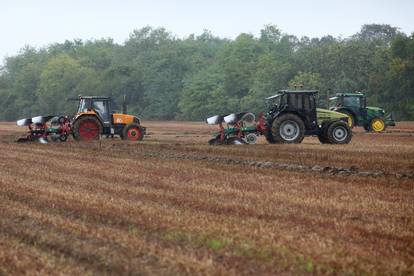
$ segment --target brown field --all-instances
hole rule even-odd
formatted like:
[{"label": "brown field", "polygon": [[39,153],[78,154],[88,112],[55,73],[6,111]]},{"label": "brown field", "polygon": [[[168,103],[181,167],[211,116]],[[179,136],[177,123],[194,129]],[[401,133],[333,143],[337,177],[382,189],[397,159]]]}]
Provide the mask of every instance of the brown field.
[{"label": "brown field", "polygon": [[[369,134],[357,129],[351,144],[343,146],[322,145],[313,137],[306,138],[301,145],[269,145],[262,139],[258,145],[240,146],[207,146],[212,128],[202,123],[180,122],[144,122],[149,134],[143,142],[137,144],[108,139],[92,143],[15,144],[14,140],[25,131],[11,123],[0,123],[0,274],[99,274],[249,274],[353,274],[414,275],[414,122],[404,122],[384,134]],[[352,168],[342,173],[329,168]],[[314,170],[309,168],[316,165],[328,169]],[[381,172],[374,175],[359,172]]]}]

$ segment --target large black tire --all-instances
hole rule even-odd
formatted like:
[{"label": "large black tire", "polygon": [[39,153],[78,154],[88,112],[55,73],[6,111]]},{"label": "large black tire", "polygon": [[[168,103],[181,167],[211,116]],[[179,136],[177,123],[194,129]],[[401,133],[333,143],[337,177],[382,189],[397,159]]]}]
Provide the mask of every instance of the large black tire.
[{"label": "large black tire", "polygon": [[272,135],[271,128],[272,125],[266,120],[266,121],[265,125],[266,129],[264,132],[264,135],[269,144],[274,144],[275,142]]},{"label": "large black tire", "polygon": [[318,134],[318,138],[321,143],[324,144],[329,143],[328,137],[327,136],[327,132],[329,124],[326,124],[326,123],[322,125],[320,133]]},{"label": "large black tire", "polygon": [[74,122],[72,134],[75,140],[80,140],[85,141],[92,140],[96,140],[100,139],[100,136],[102,132],[102,126],[99,120],[94,116],[82,116]]},{"label": "large black tire", "polygon": [[352,137],[352,131],[347,123],[346,123],[342,121],[336,121],[329,124],[329,125],[327,129],[327,138],[329,143],[332,144],[347,144],[351,141]]},{"label": "large black tire", "polygon": [[271,131],[273,140],[277,143],[301,143],[304,138],[305,134],[305,127],[304,123],[300,117],[296,115],[291,113],[287,113],[275,118],[272,124]]},{"label": "large black tire", "polygon": [[355,117],[350,111],[346,110],[340,110],[336,111],[344,114],[345,114],[349,117],[348,124],[351,129],[355,127]]},{"label": "large black tire", "polygon": [[138,124],[134,123],[132,123],[125,126],[122,131],[122,136],[121,136],[123,140],[136,141],[141,141],[144,137],[145,133],[143,128]]}]

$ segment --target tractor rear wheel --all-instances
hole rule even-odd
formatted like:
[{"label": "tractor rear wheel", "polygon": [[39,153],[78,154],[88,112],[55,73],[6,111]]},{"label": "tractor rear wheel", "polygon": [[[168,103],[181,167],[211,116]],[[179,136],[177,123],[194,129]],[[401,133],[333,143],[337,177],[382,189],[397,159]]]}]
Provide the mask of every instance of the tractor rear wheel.
[{"label": "tractor rear wheel", "polygon": [[74,122],[73,127],[73,136],[75,140],[84,140],[82,141],[98,140],[100,137],[101,132],[102,134],[102,126],[98,119],[96,117],[92,116],[82,116]]},{"label": "tractor rear wheel", "polygon": [[144,129],[139,125],[135,123],[131,123],[133,124],[126,125],[123,130],[122,139],[132,141],[140,141],[143,139],[144,135]]},{"label": "tractor rear wheel", "polygon": [[275,142],[273,138],[271,128],[271,123],[270,125],[266,119],[265,128],[264,135],[268,143],[272,144],[276,143]]},{"label": "tractor rear wheel", "polygon": [[351,141],[352,137],[352,131],[347,123],[346,123],[342,121],[337,121],[330,124],[329,125],[327,129],[327,136],[326,136],[329,143],[334,144],[347,144]]},{"label": "tractor rear wheel", "polygon": [[294,114],[288,113],[275,118],[272,124],[271,131],[273,140],[277,143],[301,143],[304,138],[305,132],[305,127],[304,123],[300,117]]}]

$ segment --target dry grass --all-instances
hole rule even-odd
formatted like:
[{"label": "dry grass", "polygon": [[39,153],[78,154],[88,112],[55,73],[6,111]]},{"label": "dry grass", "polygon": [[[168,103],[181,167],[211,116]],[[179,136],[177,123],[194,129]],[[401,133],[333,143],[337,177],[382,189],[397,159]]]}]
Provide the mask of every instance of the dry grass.
[{"label": "dry grass", "polygon": [[385,177],[368,177],[330,175],[313,172],[300,172],[217,163],[213,159],[218,156],[243,160],[277,161],[292,164],[313,164],[337,166],[357,166],[363,169],[380,169],[386,171],[414,171],[414,123],[404,123],[398,131],[382,134],[366,134],[358,130],[351,144],[344,146],[320,145],[314,137],[306,138],[302,145],[267,145],[263,140],[259,145],[245,146],[213,147],[206,145],[211,128],[201,123],[161,122],[147,122],[149,135],[144,142],[137,144],[105,139],[102,143],[20,144],[13,143],[20,129],[6,122],[0,125],[0,274],[268,274],[273,273],[296,274],[310,273],[323,274],[414,274],[414,185],[412,179]]}]

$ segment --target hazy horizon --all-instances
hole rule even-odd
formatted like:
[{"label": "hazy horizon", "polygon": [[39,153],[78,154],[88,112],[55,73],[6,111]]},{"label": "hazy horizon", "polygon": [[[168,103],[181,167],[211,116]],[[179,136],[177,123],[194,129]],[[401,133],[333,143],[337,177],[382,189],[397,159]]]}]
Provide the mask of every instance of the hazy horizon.
[{"label": "hazy horizon", "polygon": [[338,37],[347,37],[358,32],[363,24],[389,24],[407,34],[414,33],[414,20],[410,14],[414,9],[414,2],[402,0],[394,1],[378,1],[370,0],[361,2],[353,0],[347,1],[325,1],[327,0],[286,2],[262,0],[254,1],[237,1],[233,0],[223,1],[214,0],[208,1],[197,1],[183,0],[174,2],[165,0],[150,1],[146,0],[134,1],[92,0],[87,2],[76,0],[69,2],[47,0],[33,1],[7,1],[1,1],[3,8],[0,24],[4,26],[0,31],[3,40],[0,46],[0,65],[6,56],[12,56],[25,46],[29,45],[37,48],[74,39],[86,40],[91,39],[112,38],[117,43],[123,43],[132,31],[147,26],[162,27],[181,38],[194,34],[200,34],[206,29],[219,37],[232,39],[241,33],[251,33],[257,36],[264,25],[271,24],[278,26],[283,32],[297,36],[320,37],[327,35]]}]

